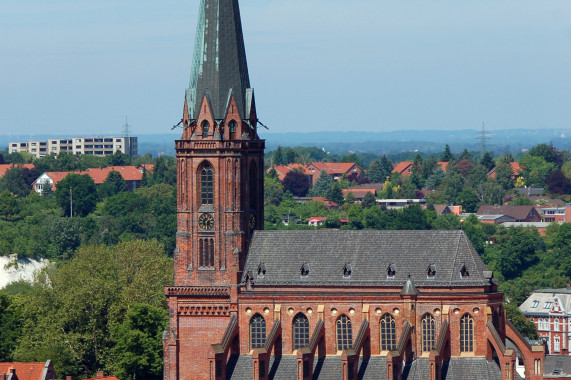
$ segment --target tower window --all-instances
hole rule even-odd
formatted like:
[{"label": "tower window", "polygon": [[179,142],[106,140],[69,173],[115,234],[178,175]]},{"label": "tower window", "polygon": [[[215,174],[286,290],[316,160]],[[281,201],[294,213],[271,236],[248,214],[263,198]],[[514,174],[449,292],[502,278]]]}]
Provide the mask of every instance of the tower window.
[{"label": "tower window", "polygon": [[230,133],[234,133],[236,129],[236,122],[233,120],[232,119],[229,123],[229,131]]},{"label": "tower window", "polygon": [[310,345],[309,344],[309,322],[306,316],[300,313],[294,318],[293,323],[293,348],[296,349]]},{"label": "tower window", "polygon": [[385,351],[388,350],[394,350],[396,347],[396,323],[394,319],[391,315],[387,313],[382,316],[380,321],[381,331],[381,350]]},{"label": "tower window", "polygon": [[266,322],[264,318],[259,314],[255,314],[250,321],[250,348],[253,349],[263,347],[265,346],[266,338]]},{"label": "tower window", "polygon": [[347,316],[343,314],[338,319],[336,323],[337,331],[337,349],[342,350],[347,349],[352,347],[352,327],[351,320]]},{"label": "tower window", "polygon": [[214,239],[199,239],[199,267],[214,267]]},{"label": "tower window", "polygon": [[351,263],[346,263],[343,269],[343,277],[346,278],[350,278],[352,273]]},{"label": "tower window", "polygon": [[213,170],[211,164],[206,164],[201,171],[201,201],[203,205],[208,204],[213,204]]},{"label": "tower window", "polygon": [[430,278],[434,278],[436,274],[436,268],[434,264],[430,264],[427,270],[427,277]]},{"label": "tower window", "polygon": [[460,272],[461,278],[465,278],[469,277],[469,272],[465,264],[462,267]]},{"label": "tower window", "polygon": [[430,314],[425,314],[422,318],[421,323],[422,333],[421,331],[422,337],[422,352],[428,352],[434,348],[435,336],[435,321],[434,317]]},{"label": "tower window", "polygon": [[304,263],[301,268],[300,270],[301,274],[301,276],[305,277],[309,275],[309,265],[306,263]]},{"label": "tower window", "polygon": [[202,124],[202,136],[203,138],[207,138],[208,137],[209,129],[209,125],[208,121],[205,120]]},{"label": "tower window", "polygon": [[460,346],[461,352],[474,352],[474,320],[469,314],[465,314],[461,319],[460,324]]}]

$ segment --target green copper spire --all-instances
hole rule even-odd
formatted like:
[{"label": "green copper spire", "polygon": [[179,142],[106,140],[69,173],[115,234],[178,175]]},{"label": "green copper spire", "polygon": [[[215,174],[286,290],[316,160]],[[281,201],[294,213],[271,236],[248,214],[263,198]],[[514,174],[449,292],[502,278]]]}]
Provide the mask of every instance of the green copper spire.
[{"label": "green copper spire", "polygon": [[238,0],[201,0],[199,14],[189,88],[186,92],[189,116],[194,119],[198,118],[199,109],[204,95],[208,93],[213,110],[214,116],[217,120],[224,118],[230,93],[234,95],[238,106],[238,110],[242,118],[246,117],[246,91],[250,86],[239,8]]}]

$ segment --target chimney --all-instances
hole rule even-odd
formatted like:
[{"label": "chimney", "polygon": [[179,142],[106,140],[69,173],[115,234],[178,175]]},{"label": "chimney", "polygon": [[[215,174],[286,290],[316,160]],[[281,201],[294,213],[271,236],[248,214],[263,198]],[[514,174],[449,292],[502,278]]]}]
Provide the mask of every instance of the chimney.
[{"label": "chimney", "polygon": [[98,371],[96,377],[97,378],[102,378],[106,375],[104,375],[104,371]]}]

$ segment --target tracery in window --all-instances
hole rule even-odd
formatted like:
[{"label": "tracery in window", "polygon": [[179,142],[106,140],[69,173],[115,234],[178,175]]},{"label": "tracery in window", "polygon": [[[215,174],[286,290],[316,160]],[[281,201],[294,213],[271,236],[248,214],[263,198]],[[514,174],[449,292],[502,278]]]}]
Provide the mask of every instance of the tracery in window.
[{"label": "tracery in window", "polygon": [[201,186],[200,185],[201,193],[201,203],[204,205],[209,205],[213,204],[213,169],[211,165],[207,162],[202,168],[200,172]]},{"label": "tracery in window", "polygon": [[461,352],[474,352],[474,320],[469,314],[465,314],[460,321],[460,346]]},{"label": "tracery in window", "polygon": [[310,345],[309,344],[309,322],[306,316],[300,313],[294,318],[293,323],[293,348],[296,349]]},{"label": "tracery in window", "polygon": [[256,314],[250,319],[250,348],[253,349],[263,347],[265,346],[266,338],[266,322],[262,315]]},{"label": "tracery in window", "polygon": [[396,323],[394,319],[391,314],[387,313],[381,317],[380,324],[381,332],[380,330],[381,342],[381,350],[385,351],[388,350],[394,350],[396,347]]},{"label": "tracery in window", "polygon": [[342,350],[347,349],[352,347],[352,327],[351,320],[344,314],[338,318],[336,323],[337,341],[337,349]]},{"label": "tracery in window", "polygon": [[427,313],[421,318],[422,350],[424,352],[428,352],[434,348],[435,340],[435,320],[432,315]]}]

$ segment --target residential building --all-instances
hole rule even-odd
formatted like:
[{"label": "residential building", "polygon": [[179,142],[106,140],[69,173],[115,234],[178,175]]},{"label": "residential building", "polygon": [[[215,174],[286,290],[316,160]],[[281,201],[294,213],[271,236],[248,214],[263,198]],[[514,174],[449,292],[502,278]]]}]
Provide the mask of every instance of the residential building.
[{"label": "residential building", "polygon": [[0,164],[0,177],[4,176],[8,170],[14,167],[18,167],[24,169],[35,169],[35,165],[33,164]]},{"label": "residential building", "polygon": [[[521,174],[524,170],[524,168],[517,162],[510,162],[510,165],[512,169],[512,179],[517,179]],[[496,169],[495,167],[487,173],[488,177],[494,179],[496,176]]]},{"label": "residential building", "polygon": [[308,220],[308,225],[311,226],[317,227],[323,225],[327,219],[327,217],[310,217]]},{"label": "residential building", "polygon": [[543,346],[530,346],[507,319],[498,285],[463,231],[351,231],[335,230],[263,231],[263,163],[265,142],[257,133],[257,111],[249,80],[237,0],[202,0],[200,6],[194,64],[184,106],[182,137],[176,141],[177,163],[177,227],[173,284],[165,288],[169,312],[169,325],[163,336],[165,380],[244,379],[264,380],[355,379],[401,379],[408,374],[427,379],[515,379],[516,353],[504,345],[510,340],[523,357],[527,379],[536,380],[542,377]]},{"label": "residential building", "polygon": [[[412,175],[412,171],[413,161],[401,161],[403,162],[396,163],[392,166],[394,166],[392,173],[398,173],[402,175],[403,176],[407,177]],[[449,162],[440,161],[436,164],[445,172],[447,171],[448,163]]]},{"label": "residential building", "polygon": [[53,364],[49,359],[45,362],[0,362],[0,379],[5,380],[57,380],[57,376],[54,369]]},{"label": "residential building", "polygon": [[107,178],[110,172],[113,171],[118,172],[126,182],[127,188],[128,190],[132,191],[139,187],[142,180],[143,174],[136,166],[110,166],[105,168],[90,168],[85,171],[59,172],[45,172],[33,182],[32,187],[38,194],[41,194],[46,184],[50,185],[52,190],[55,191],[58,183],[71,173],[82,175],[89,175],[94,181],[96,186],[102,184]]},{"label": "residential building", "polygon": [[525,315],[527,320],[534,322],[537,328],[540,338],[545,341],[547,348],[547,353],[553,355],[570,355],[571,339],[571,285],[566,288],[535,290],[519,307],[520,311]]},{"label": "residential building", "polygon": [[331,176],[334,181],[337,181],[344,176],[350,179],[357,179],[360,174],[361,174],[362,170],[356,163],[323,162],[314,162],[306,165],[295,163],[284,165],[278,165],[268,169],[268,173],[274,168],[278,174],[278,178],[281,182],[289,172],[293,170],[297,170],[309,176],[311,185],[315,185],[320,176],[322,171],[324,171]]},{"label": "residential building", "polygon": [[22,152],[31,153],[37,158],[52,154],[56,155],[62,152],[77,154],[83,154],[99,156],[107,156],[119,151],[134,158],[138,155],[138,137],[120,137],[116,136],[104,137],[96,136],[98,137],[78,137],[51,139],[43,141],[10,142],[8,146],[9,153]]},{"label": "residential building", "polygon": [[426,199],[376,199],[377,204],[383,209],[401,209],[409,206],[415,204],[422,206],[426,204]]},{"label": "residential building", "polygon": [[361,203],[366,195],[366,194],[370,192],[372,194],[376,197],[377,193],[381,191],[383,187],[383,183],[367,183],[369,184],[356,185],[342,190],[345,199],[350,192],[355,196],[357,203]]},{"label": "residential building", "polygon": [[514,218],[516,222],[541,222],[541,214],[536,207],[532,206],[520,206],[498,205],[483,205],[476,212],[477,216],[494,215],[507,215]]}]

